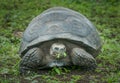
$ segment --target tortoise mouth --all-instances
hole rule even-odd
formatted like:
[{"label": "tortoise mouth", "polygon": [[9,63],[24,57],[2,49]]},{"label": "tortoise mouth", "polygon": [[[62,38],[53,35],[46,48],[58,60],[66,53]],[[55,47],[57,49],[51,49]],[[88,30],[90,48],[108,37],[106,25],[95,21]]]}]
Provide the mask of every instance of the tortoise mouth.
[{"label": "tortoise mouth", "polygon": [[62,59],[66,57],[68,55],[64,52],[60,53],[54,53],[52,56],[56,59]]}]

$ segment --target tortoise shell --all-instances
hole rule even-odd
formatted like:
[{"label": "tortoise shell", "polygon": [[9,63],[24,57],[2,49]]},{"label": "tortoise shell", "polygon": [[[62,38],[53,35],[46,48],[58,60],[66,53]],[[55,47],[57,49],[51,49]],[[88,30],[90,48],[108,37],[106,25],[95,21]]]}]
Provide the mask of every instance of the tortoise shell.
[{"label": "tortoise shell", "polygon": [[85,45],[85,48],[90,48],[95,52],[99,50],[101,46],[101,43],[100,38],[97,31],[95,27],[86,17],[79,13],[73,10],[67,8],[59,7],[54,7],[45,11],[41,14],[34,18],[30,23],[24,33],[23,36],[19,53],[23,55],[33,46],[43,43],[41,42],[49,41],[55,39],[65,39],[71,41],[78,42],[78,44],[79,44],[83,43],[81,44]]}]

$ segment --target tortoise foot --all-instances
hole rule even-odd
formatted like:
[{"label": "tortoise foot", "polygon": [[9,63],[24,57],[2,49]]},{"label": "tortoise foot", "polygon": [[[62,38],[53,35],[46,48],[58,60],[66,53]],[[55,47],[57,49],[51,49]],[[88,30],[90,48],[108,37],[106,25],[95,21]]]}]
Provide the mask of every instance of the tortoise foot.
[{"label": "tortoise foot", "polygon": [[39,66],[40,66],[42,61],[41,62],[42,58],[42,51],[38,48],[33,48],[31,49],[23,56],[21,61],[20,64],[20,74],[28,74],[33,71],[37,70]]},{"label": "tortoise foot", "polygon": [[74,65],[83,66],[81,67],[87,70],[95,70],[97,66],[97,65],[96,61],[92,55],[88,53],[84,50],[80,48],[74,48],[72,51],[72,61]]}]

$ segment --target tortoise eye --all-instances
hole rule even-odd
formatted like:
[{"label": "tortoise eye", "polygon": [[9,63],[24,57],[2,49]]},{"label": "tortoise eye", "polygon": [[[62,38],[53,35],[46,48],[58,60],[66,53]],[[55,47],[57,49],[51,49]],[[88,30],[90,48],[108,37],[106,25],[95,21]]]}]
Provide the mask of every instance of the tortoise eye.
[{"label": "tortoise eye", "polygon": [[58,50],[60,49],[56,47],[53,49]]}]

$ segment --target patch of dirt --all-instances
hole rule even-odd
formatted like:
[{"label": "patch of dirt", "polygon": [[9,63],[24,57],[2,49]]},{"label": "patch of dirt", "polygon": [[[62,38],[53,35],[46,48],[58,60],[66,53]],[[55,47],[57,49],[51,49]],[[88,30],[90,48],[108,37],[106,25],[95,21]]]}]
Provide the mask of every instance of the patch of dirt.
[{"label": "patch of dirt", "polygon": [[[21,83],[31,83],[31,81],[37,81],[34,83],[46,83],[46,80],[48,79],[52,80],[56,80],[56,78],[60,80],[58,81],[65,82],[69,82],[72,80],[70,79],[74,79],[72,77],[73,75],[77,76],[75,75],[80,76],[82,77],[76,81],[78,82],[74,82],[77,83],[91,83],[89,82],[102,83],[100,82],[105,83],[107,82],[103,82],[102,79],[104,77],[106,73],[104,73],[106,72],[100,73],[93,71],[85,71],[77,69],[70,70],[70,72],[68,73],[63,74],[59,75],[52,75],[52,76],[49,74],[49,70],[45,69],[47,70],[41,70],[39,73],[39,75],[45,75],[51,77],[51,78],[46,78],[42,79],[44,78],[40,76],[36,77],[32,76],[35,78],[29,78],[26,76],[16,76],[18,77],[11,75],[0,75],[0,78],[12,79],[14,79],[9,81],[12,83],[16,83],[18,81]],[[16,81],[12,81],[15,80],[16,79]]]},{"label": "patch of dirt", "polygon": [[[56,80],[56,78],[60,80],[58,81],[65,82],[70,82],[71,80],[72,78],[73,80],[72,76],[74,75],[77,76],[75,75],[80,76],[82,77],[76,81],[78,82],[75,83],[91,83],[89,82],[102,83],[100,82],[105,83],[107,83],[102,80],[102,78],[107,74],[105,72],[101,73],[99,73],[95,71],[87,71],[76,69],[73,70],[69,70],[71,71],[68,73],[63,74],[59,75],[55,75],[53,76],[52,74],[52,77],[55,77],[53,78],[48,78],[51,80]],[[45,75],[50,77],[49,72],[49,70],[42,70],[38,73],[41,75]],[[40,82],[41,83],[46,83],[46,81],[44,80],[47,80],[40,77],[37,77],[33,79],[38,81],[38,83]],[[29,83],[29,81],[27,82],[26,80],[22,79],[20,80],[24,81],[21,83]]]}]

